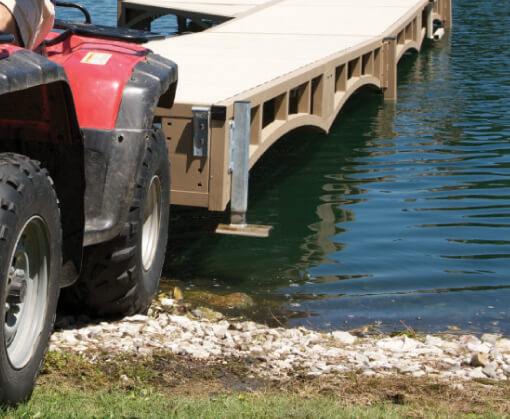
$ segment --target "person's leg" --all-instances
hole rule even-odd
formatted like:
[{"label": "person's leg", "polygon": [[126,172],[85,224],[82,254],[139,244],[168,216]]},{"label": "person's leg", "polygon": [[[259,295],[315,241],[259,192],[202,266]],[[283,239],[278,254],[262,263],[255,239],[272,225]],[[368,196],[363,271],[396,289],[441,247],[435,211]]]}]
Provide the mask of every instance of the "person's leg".
[{"label": "person's leg", "polygon": [[17,45],[21,45],[21,39],[18,27],[13,15],[7,7],[0,3],[0,31],[6,32],[12,34],[15,38],[14,43]]}]

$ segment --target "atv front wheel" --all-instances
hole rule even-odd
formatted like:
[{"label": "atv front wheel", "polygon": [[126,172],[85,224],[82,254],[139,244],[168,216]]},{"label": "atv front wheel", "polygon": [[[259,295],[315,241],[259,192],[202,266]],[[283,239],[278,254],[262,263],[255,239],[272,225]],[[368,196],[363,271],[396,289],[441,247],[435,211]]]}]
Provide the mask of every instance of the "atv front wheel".
[{"label": "atv front wheel", "polygon": [[120,234],[109,242],[91,246],[84,249],[84,258],[82,274],[77,283],[68,289],[63,289],[64,307],[75,311],[84,311],[95,316],[121,316],[147,312],[158,286],[165,256],[168,233],[170,178],[168,155],[165,138],[161,130],[155,128],[147,145],[141,171],[135,187],[135,192],[129,213],[129,217]]},{"label": "atv front wheel", "polygon": [[12,405],[24,400],[30,396],[46,350],[54,322],[57,300],[60,287],[59,282],[61,267],[61,231],[59,207],[53,184],[46,171],[40,168],[39,163],[20,155],[12,154],[0,154],[0,309],[3,325],[0,329],[0,405]]}]

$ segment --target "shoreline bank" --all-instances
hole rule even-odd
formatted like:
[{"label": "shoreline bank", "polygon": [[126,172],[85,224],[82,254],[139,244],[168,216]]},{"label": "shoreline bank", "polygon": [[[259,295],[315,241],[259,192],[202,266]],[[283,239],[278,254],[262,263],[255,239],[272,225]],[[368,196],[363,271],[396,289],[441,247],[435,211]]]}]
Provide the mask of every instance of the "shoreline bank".
[{"label": "shoreline bank", "polygon": [[332,375],[342,376],[353,372],[369,377],[384,377],[394,375],[443,378],[461,382],[476,379],[487,379],[505,381],[510,377],[510,339],[499,335],[488,334],[478,337],[472,334],[458,335],[418,335],[411,331],[392,336],[381,334],[356,335],[347,331],[320,332],[302,328],[269,327],[249,321],[226,320],[220,313],[205,309],[193,309],[177,299],[161,298],[153,304],[147,316],[137,315],[111,322],[87,323],[87,318],[67,316],[59,318],[50,342],[50,351],[60,351],[76,353],[93,362],[107,354],[115,355],[126,354],[141,356],[150,356],[157,352],[165,351],[172,354],[215,363],[227,363],[229,359],[246,359],[251,361],[250,375],[283,382],[292,376],[318,377]]}]

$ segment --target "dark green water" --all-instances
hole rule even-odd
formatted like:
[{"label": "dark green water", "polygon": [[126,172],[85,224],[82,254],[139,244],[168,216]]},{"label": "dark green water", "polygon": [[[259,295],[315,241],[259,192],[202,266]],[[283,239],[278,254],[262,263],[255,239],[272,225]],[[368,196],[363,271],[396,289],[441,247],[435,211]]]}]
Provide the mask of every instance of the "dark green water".
[{"label": "dark green water", "polygon": [[[426,44],[420,55],[405,56],[399,66],[398,104],[385,103],[380,95],[362,91],[347,104],[328,135],[301,132],[291,134],[275,146],[251,172],[249,222],[274,225],[274,231],[268,240],[220,236],[210,232],[215,223],[227,221],[227,214],[212,214],[198,209],[172,208],[171,237],[163,275],[183,281],[185,287],[209,290],[220,293],[242,291],[256,298],[257,306],[244,314],[271,322],[275,316],[289,323],[321,328],[352,328],[379,320],[387,330],[404,328],[400,320],[416,329],[438,331],[453,325],[467,330],[510,333],[510,37],[508,30],[510,3],[487,0],[454,0],[454,28],[447,40]],[[115,23],[115,2],[111,0],[100,5],[86,0],[96,23]]]}]

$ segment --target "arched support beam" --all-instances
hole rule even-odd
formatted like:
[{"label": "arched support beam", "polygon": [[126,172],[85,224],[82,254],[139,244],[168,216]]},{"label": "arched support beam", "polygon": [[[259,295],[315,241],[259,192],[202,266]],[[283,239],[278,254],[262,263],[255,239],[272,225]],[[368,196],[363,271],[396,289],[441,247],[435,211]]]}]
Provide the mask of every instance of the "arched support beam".
[{"label": "arched support beam", "polygon": [[266,135],[260,145],[250,145],[250,162],[249,167],[251,169],[267,150],[281,138],[286,134],[299,128],[308,126],[317,128],[326,134],[329,128],[320,117],[306,114],[294,114],[296,115],[291,115],[287,121],[276,121],[274,122],[264,129]]},{"label": "arched support beam", "polygon": [[404,55],[408,52],[412,51],[416,53],[418,53],[420,47],[418,43],[414,42],[411,42],[404,45],[397,49],[397,64],[398,64]]},{"label": "arched support beam", "polygon": [[287,120],[276,120],[262,129],[262,139],[259,144],[252,144],[250,147],[250,168],[254,166],[255,164],[269,148],[285,135],[299,128],[308,127],[313,127],[325,133],[329,132],[331,126],[349,98],[360,90],[367,87],[372,87],[377,90],[381,90],[381,83],[379,79],[370,75],[366,75],[349,80],[347,90],[342,92],[336,92],[334,100],[334,112],[326,117],[305,113],[298,113],[289,115]]}]

